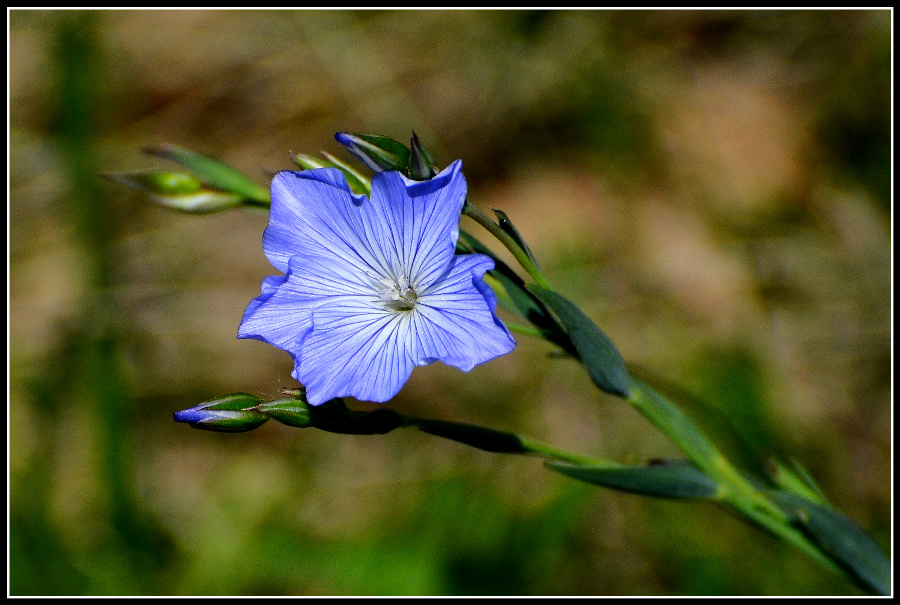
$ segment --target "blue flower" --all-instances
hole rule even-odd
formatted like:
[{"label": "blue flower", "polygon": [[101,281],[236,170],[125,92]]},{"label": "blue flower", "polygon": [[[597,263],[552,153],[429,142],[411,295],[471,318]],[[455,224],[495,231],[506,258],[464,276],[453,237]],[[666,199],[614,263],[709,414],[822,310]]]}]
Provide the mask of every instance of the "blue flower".
[{"label": "blue flower", "polygon": [[342,172],[333,168],[280,172],[273,178],[270,221],[262,240],[268,261],[285,275],[264,278],[261,295],[248,304],[237,337],[258,339],[290,352],[296,365],[292,375],[306,387],[308,403],[318,405],[336,397],[351,396],[364,401],[385,402],[402,388],[416,365],[426,365],[438,360],[465,371],[512,350],[516,343],[494,312],[498,299],[482,278],[494,265],[492,258],[481,254],[455,255],[461,209],[467,194],[459,160],[429,181],[415,182],[396,172],[379,172],[373,177],[370,197],[352,193]]}]

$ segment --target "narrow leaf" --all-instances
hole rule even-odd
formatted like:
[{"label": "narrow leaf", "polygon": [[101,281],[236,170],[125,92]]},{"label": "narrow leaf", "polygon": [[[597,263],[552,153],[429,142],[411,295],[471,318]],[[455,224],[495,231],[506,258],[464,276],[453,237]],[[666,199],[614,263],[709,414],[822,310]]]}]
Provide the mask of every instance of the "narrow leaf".
[{"label": "narrow leaf", "polygon": [[631,391],[631,380],[620,353],[608,337],[573,303],[555,291],[533,284],[528,284],[528,289],[533,293],[556,314],[572,341],[591,378],[600,389],[608,393],[627,398]]},{"label": "narrow leaf", "polygon": [[828,502],[822,491],[809,474],[796,460],[791,459],[786,463],[770,455],[766,460],[766,469],[775,483],[786,491],[793,493],[821,505],[828,506]]},{"label": "narrow leaf", "polygon": [[776,491],[771,493],[775,500],[786,512],[792,516],[796,525],[802,531],[863,587],[876,594],[889,595],[891,590],[891,563],[873,539],[846,516],[828,507],[810,501],[795,494],[784,491]]},{"label": "narrow leaf", "polygon": [[648,496],[667,498],[715,498],[719,487],[712,479],[688,461],[668,461],[658,464],[627,466],[608,466],[580,465],[555,461],[546,461],[546,465],[553,470],[583,481],[610,488]]}]

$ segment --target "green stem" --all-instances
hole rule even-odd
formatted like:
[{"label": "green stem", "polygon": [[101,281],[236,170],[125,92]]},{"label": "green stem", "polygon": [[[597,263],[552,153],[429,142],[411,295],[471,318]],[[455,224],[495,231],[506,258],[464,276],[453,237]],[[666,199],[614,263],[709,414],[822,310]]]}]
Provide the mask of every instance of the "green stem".
[{"label": "green stem", "polygon": [[524,437],[520,437],[523,446],[528,450],[528,454],[540,457],[549,460],[554,460],[576,464],[601,466],[599,465],[617,466],[622,466],[620,464],[610,461],[593,458],[579,454],[560,449],[547,444]]},{"label": "green stem", "polygon": [[541,338],[547,338],[544,332],[536,327],[505,321],[504,324],[510,331],[521,334]]},{"label": "green stem", "polygon": [[683,412],[642,381],[632,378],[633,389],[627,401],[671,440],[699,468],[708,474],[719,486],[719,499],[758,525],[791,544],[827,568],[838,571],[838,566],[803,534],[792,525],[789,516],[737,470],[691,422]]},{"label": "green stem", "polygon": [[[797,548],[825,567],[839,572],[839,567],[800,531],[792,525],[790,517],[736,469],[679,409],[646,384],[632,378],[633,387],[626,400],[662,432],[700,469],[709,475],[720,487],[715,499],[733,509],[758,526]],[[467,201],[462,212],[482,225],[510,251],[519,263],[542,287],[552,290],[546,277],[514,239],[486,214]],[[553,460],[559,460],[581,464],[608,464],[560,450],[547,445],[519,438],[526,451],[516,453],[527,453]],[[513,324],[507,326],[513,331],[534,336],[545,336],[539,329]]]},{"label": "green stem", "polygon": [[401,419],[401,426],[413,427],[433,435],[462,443],[484,451],[533,456],[549,460],[585,465],[620,467],[620,463],[591,457],[560,449],[548,444],[522,436],[476,425],[455,422],[421,418],[399,415]]},{"label": "green stem", "polygon": [[[549,460],[591,466],[622,467],[618,462],[595,458],[564,450],[539,441],[517,435],[483,427],[454,422],[402,416],[402,426],[414,427],[430,434],[460,442],[485,451],[533,456]],[[798,530],[791,526],[783,512],[765,499],[758,501],[756,497],[763,497],[760,493],[755,491],[743,477],[737,475],[738,483],[732,475],[720,467],[712,473],[722,488],[713,500],[730,507],[743,515],[752,522],[797,548],[827,568],[840,572],[838,567]],[[744,484],[749,485],[750,493],[743,491]],[[727,462],[722,458],[723,463],[730,468]]]},{"label": "green stem", "polygon": [[542,272],[532,261],[524,250],[516,243],[514,239],[486,214],[467,200],[463,207],[462,214],[471,218],[480,224],[503,244],[513,255],[519,263],[538,284],[547,289],[554,290]]}]

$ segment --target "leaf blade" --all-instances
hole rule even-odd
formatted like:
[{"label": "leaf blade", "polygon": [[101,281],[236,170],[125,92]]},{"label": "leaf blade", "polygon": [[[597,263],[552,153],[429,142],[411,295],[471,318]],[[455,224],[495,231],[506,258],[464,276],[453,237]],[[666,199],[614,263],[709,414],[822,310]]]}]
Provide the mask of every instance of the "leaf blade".
[{"label": "leaf blade", "polygon": [[832,508],[815,503],[793,493],[779,490],[770,492],[773,498],[780,507],[792,516],[796,525],[822,550],[862,586],[877,594],[889,595],[891,590],[891,563],[872,538],[850,519]]},{"label": "leaf blade", "polygon": [[605,392],[625,398],[629,398],[631,391],[631,379],[620,353],[608,336],[573,303],[559,293],[535,284],[528,284],[526,288],[533,293],[556,314],[572,341],[591,378],[598,387]]},{"label": "leaf blade", "polygon": [[684,499],[714,499],[718,492],[718,484],[687,460],[675,460],[657,464],[620,466],[580,465],[556,461],[548,461],[545,465],[553,470],[582,481],[609,488],[652,497]]}]

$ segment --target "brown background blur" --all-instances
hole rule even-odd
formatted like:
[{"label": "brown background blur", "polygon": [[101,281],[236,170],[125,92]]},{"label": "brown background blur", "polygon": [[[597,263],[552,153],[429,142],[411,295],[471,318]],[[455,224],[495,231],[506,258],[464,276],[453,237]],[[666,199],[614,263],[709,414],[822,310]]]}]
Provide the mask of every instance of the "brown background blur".
[{"label": "brown background blur", "polygon": [[[234,338],[244,309],[270,273],[260,242],[267,216],[237,211],[202,218],[170,212],[96,175],[166,166],[139,148],[168,141],[215,156],[266,182],[272,172],[291,167],[287,151],[346,155],[332,137],[336,131],[376,132],[405,141],[414,129],[442,166],[462,157],[472,202],[506,211],[529,242],[551,281],[605,329],[630,364],[679,389],[681,402],[727,449],[751,471],[764,450],[800,460],[835,504],[888,548],[891,499],[890,292],[890,11],[336,12],[226,11],[16,11],[10,11],[10,399],[10,590],[12,594],[524,594],[859,594],[849,583],[710,504],[650,500],[588,486],[545,470],[537,460],[491,455],[409,430],[365,438],[268,425],[248,434],[203,433],[171,421],[172,412],[235,390],[272,398],[293,382],[289,355],[262,343]],[[418,369],[390,407],[411,415],[465,421],[524,434],[565,448],[631,463],[678,453],[622,401],[597,392],[576,363],[552,357],[549,344],[520,335],[517,351],[465,374],[440,364]],[[489,241],[467,218],[462,226]]]}]

